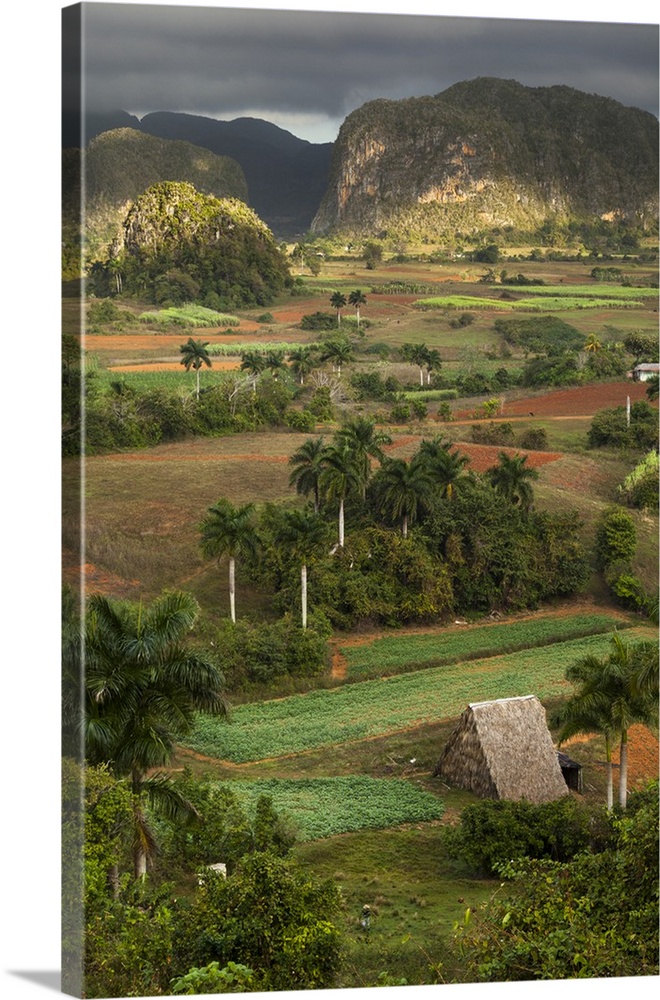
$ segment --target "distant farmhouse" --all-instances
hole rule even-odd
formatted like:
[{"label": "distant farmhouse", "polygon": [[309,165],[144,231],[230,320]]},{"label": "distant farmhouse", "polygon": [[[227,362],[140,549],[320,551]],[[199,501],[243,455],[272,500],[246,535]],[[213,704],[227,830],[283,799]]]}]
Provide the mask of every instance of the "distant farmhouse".
[{"label": "distant farmhouse", "polygon": [[660,375],[660,363],[640,363],[633,369],[632,376],[633,380],[643,382],[648,381],[651,377]]},{"label": "distant farmhouse", "polygon": [[525,800],[535,804],[552,801],[568,794],[568,787],[546,721],[544,707],[535,695],[524,696],[470,704],[463,713],[456,728],[450,737],[434,771],[434,776],[442,777],[451,785],[469,789],[482,798]]}]

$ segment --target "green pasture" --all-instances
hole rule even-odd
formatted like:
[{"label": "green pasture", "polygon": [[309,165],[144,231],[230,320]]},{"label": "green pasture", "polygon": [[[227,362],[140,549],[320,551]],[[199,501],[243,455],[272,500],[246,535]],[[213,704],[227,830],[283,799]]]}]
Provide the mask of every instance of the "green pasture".
[{"label": "green pasture", "polygon": [[[412,986],[452,980],[460,982],[463,972],[456,955],[447,947],[456,921],[462,921],[467,907],[475,910],[497,890],[500,881],[475,878],[462,863],[448,858],[442,846],[441,829],[437,824],[416,824],[387,830],[366,830],[298,844],[294,848],[294,857],[322,878],[332,878],[341,888],[344,906],[338,919],[344,936],[344,956],[336,987],[345,989],[372,986],[384,971]],[[364,904],[370,905],[372,915],[368,937],[360,927],[359,918]],[[441,978],[431,969],[431,964],[442,965]]]},{"label": "green pasture", "polygon": [[[267,702],[239,706],[233,711],[229,724],[210,717],[200,717],[184,745],[197,752],[224,760],[242,762],[303,752],[308,749],[359,740],[459,715],[469,702],[524,695],[533,693],[542,698],[558,696],[571,689],[564,675],[569,664],[588,653],[603,655],[609,648],[610,636],[593,635],[536,649],[462,663],[427,669],[384,679],[348,684],[333,690],[323,690]],[[652,628],[638,627],[628,631],[631,638],[654,638],[656,633]]]},{"label": "green pasture", "polygon": [[274,778],[231,782],[231,790],[236,793],[249,815],[253,812],[259,795],[271,796],[275,809],[293,821],[299,841],[315,840],[339,834],[367,829],[382,829],[406,823],[431,821],[440,819],[443,813],[443,804],[436,796],[420,789],[408,780],[397,778],[377,778],[362,775],[293,779]]},{"label": "green pasture", "polygon": [[349,678],[359,680],[423,667],[436,666],[538,647],[576,638],[610,632],[615,628],[629,627],[631,623],[608,614],[583,614],[477,626],[456,625],[453,631],[447,631],[377,638],[368,644],[339,647],[347,661]]}]

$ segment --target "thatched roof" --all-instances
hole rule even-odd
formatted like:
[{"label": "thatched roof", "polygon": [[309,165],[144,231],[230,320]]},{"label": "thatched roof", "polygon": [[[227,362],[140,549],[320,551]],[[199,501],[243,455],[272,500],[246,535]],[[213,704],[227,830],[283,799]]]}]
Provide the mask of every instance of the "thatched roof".
[{"label": "thatched roof", "polygon": [[441,776],[450,784],[471,790],[481,797],[517,800],[525,799],[536,804],[557,799],[568,792],[546,722],[545,710],[535,695],[469,704],[449,739],[434,771],[434,776]]}]

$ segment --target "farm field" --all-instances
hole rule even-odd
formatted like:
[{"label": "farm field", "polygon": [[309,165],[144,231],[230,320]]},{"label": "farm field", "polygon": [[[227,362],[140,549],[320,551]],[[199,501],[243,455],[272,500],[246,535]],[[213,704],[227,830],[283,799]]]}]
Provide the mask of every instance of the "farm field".
[{"label": "farm field", "polygon": [[338,644],[338,652],[346,662],[346,677],[352,680],[376,676],[387,676],[400,671],[465,661],[499,653],[509,653],[517,650],[535,648],[559,641],[630,627],[631,621],[626,617],[600,613],[594,613],[524,619],[512,622],[481,625],[455,625],[453,630],[425,632],[420,629],[405,635],[358,639],[349,645]]},{"label": "farm field", "polygon": [[[473,660],[468,667],[461,663],[347,685],[328,691],[312,691],[304,695],[239,706],[233,710],[230,726],[209,718],[200,718],[185,746],[203,755],[239,763],[297,753],[310,749],[361,740],[459,715],[470,701],[482,701],[534,693],[541,699],[557,697],[571,689],[564,677],[565,669],[578,658],[587,654],[603,655],[609,647],[610,636],[593,635],[581,639],[558,642],[542,648]],[[637,626],[626,632],[629,639],[653,639],[656,633],[651,627]]]}]

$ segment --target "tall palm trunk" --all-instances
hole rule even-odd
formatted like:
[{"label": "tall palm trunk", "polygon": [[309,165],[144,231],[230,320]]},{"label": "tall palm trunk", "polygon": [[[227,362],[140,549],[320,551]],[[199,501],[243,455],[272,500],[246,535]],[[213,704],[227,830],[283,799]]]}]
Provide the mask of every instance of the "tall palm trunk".
[{"label": "tall palm trunk", "polygon": [[342,496],[340,500],[339,511],[339,546],[344,547],[344,499]]},{"label": "tall palm trunk", "polygon": [[408,532],[408,515],[404,514],[402,521],[402,534],[403,538],[407,538]]},{"label": "tall palm trunk", "polygon": [[609,736],[605,734],[606,760],[607,790],[606,789],[607,799],[607,810],[611,811],[613,807],[613,776],[612,753],[611,742]]},{"label": "tall palm trunk", "polygon": [[233,556],[230,556],[229,561],[229,588],[230,610],[231,619],[234,624],[236,623],[235,604],[235,560]]},{"label": "tall palm trunk", "polygon": [[200,369],[199,365],[196,369],[196,398],[199,399],[200,391]]},{"label": "tall palm trunk", "polygon": [[628,731],[624,729],[621,734],[620,753],[619,791],[619,806],[625,810],[627,803],[627,781],[628,759]]},{"label": "tall palm trunk", "polygon": [[302,615],[302,628],[306,630],[307,624],[307,567],[304,563],[301,568],[301,593]]},{"label": "tall palm trunk", "polygon": [[146,821],[143,810],[141,790],[142,773],[138,768],[133,768],[131,777],[132,793],[133,828],[133,853],[134,873],[136,879],[145,878],[147,871],[147,854]]}]

